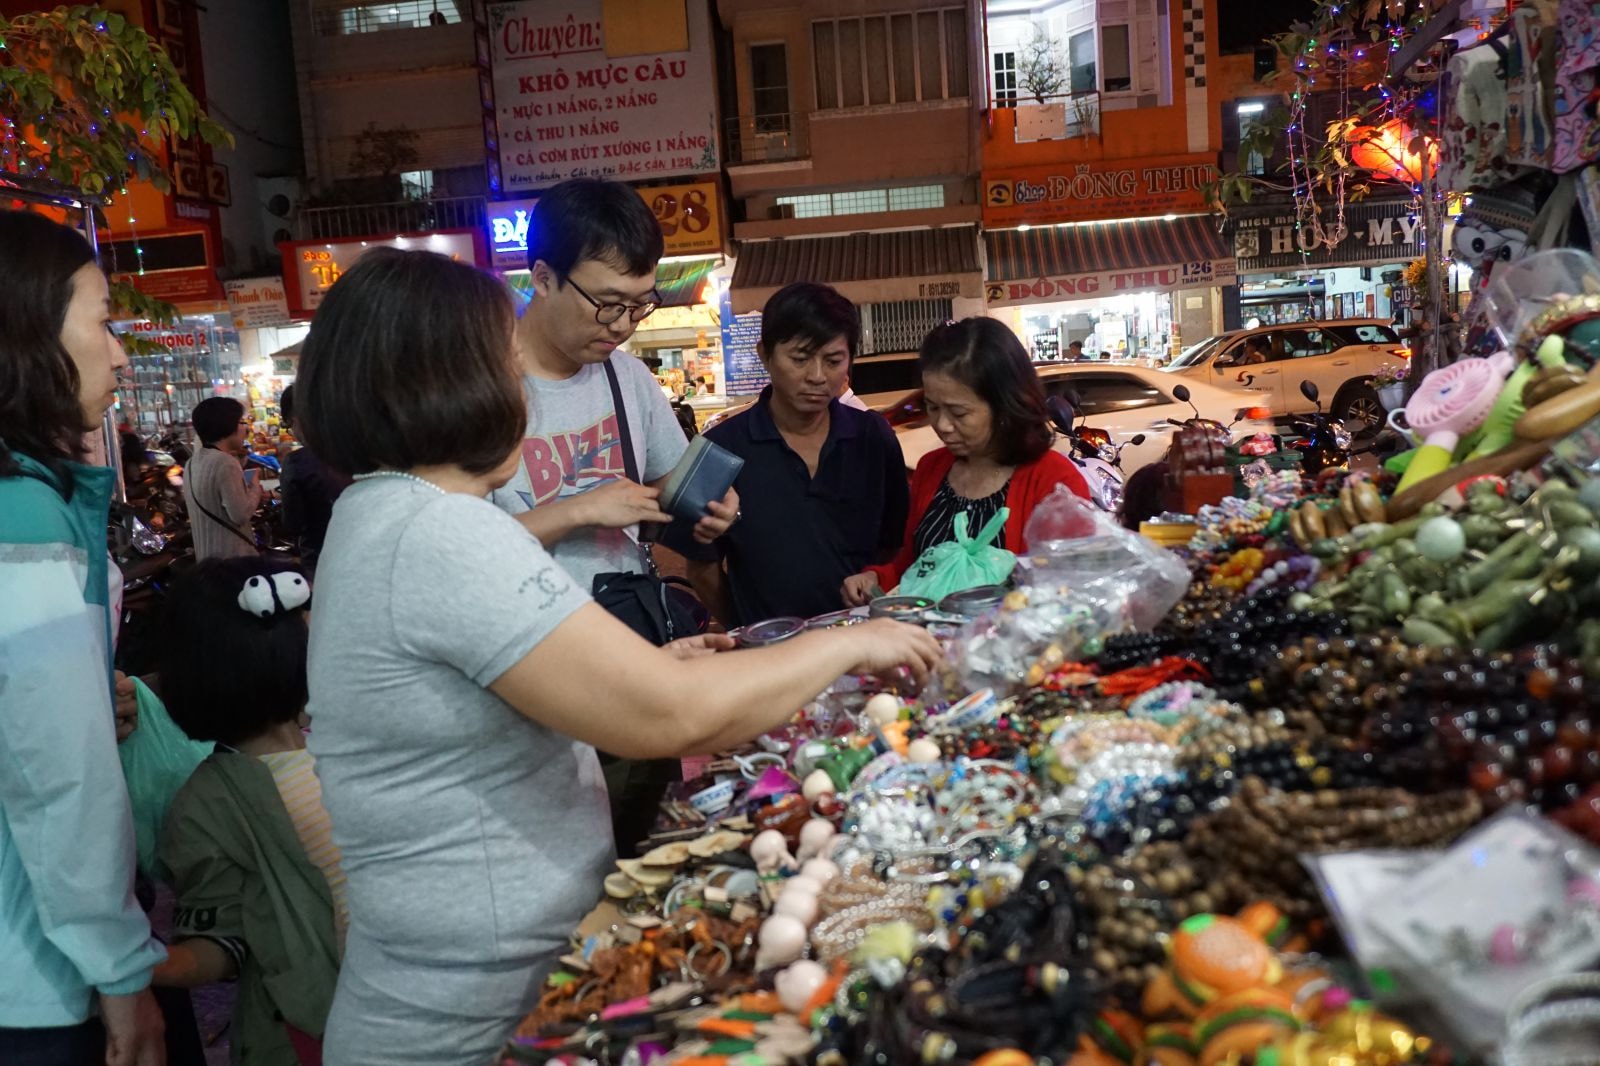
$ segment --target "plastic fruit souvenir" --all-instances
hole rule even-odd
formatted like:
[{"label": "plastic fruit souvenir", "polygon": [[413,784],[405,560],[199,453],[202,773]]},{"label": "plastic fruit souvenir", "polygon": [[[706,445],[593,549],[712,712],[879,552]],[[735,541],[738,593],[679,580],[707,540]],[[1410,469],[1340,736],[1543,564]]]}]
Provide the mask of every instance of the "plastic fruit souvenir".
[{"label": "plastic fruit souvenir", "polygon": [[1182,923],[1171,939],[1169,967],[1146,986],[1141,1007],[1146,1018],[1153,1021],[1171,1017],[1194,1018],[1202,1008],[1221,997],[1252,988],[1269,987],[1277,983],[1283,972],[1275,954],[1256,931],[1238,920],[1224,916],[1207,914],[1193,916]]},{"label": "plastic fruit souvenir", "polygon": [[1145,1034],[1145,1054],[1149,1066],[1195,1066],[1192,1026],[1181,1023],[1158,1023],[1147,1028]]},{"label": "plastic fruit souvenir", "polygon": [[[1464,359],[1429,373],[1403,410],[1407,424],[1422,440],[1396,490],[1397,494],[1447,469],[1460,439],[1484,423],[1496,403],[1507,376],[1514,369],[1514,361],[1508,353],[1500,352],[1491,357]],[[1390,412],[1391,425],[1397,412]]]},{"label": "plastic fruit souvenir", "polygon": [[1302,1025],[1295,1015],[1293,999],[1283,991],[1267,988],[1252,988],[1233,993],[1219,999],[1203,1010],[1194,1022],[1194,1039],[1200,1050],[1197,1059],[1199,1066],[1208,1066],[1245,1061],[1256,1051],[1282,1036],[1298,1032]]}]

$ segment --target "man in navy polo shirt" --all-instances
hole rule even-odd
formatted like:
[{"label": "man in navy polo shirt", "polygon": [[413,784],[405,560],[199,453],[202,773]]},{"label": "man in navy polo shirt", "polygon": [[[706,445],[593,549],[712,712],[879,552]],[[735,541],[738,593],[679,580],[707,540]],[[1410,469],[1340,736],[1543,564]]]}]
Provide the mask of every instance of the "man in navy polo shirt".
[{"label": "man in navy polo shirt", "polygon": [[846,577],[892,556],[902,541],[910,499],[903,454],[893,430],[880,415],[840,404],[860,341],[860,318],[855,306],[830,286],[797,282],[777,292],[764,307],[759,353],[772,382],[752,407],[707,431],[709,439],[746,460],[736,483],[743,517],[712,545],[701,545],[681,535],[670,538],[689,560],[688,576],[706,604],[729,628],[781,616],[810,617],[841,608],[838,591]]}]

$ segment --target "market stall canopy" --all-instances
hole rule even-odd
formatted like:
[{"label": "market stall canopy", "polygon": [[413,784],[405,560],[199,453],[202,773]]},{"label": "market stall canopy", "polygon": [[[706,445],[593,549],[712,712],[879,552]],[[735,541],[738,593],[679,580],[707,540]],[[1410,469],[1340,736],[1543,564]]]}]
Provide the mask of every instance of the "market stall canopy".
[{"label": "market stall canopy", "polygon": [[793,281],[815,281],[831,285],[856,303],[961,297],[982,298],[982,277],[978,257],[977,230],[973,225],[939,228],[741,242],[730,289],[735,313],[759,311],[774,292]]},{"label": "market stall canopy", "polygon": [[990,306],[1095,298],[1129,292],[1170,290],[1232,284],[1237,275],[1235,262],[1211,217],[1198,215],[1173,218],[1078,224],[985,232],[988,265],[986,298]]}]

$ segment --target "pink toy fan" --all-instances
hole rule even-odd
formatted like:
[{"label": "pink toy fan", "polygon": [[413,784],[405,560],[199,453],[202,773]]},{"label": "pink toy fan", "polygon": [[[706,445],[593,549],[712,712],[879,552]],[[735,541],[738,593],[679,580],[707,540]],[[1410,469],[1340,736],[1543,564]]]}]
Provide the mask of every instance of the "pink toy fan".
[{"label": "pink toy fan", "polygon": [[1453,454],[1462,437],[1482,425],[1488,418],[1507,376],[1515,366],[1514,358],[1503,351],[1486,358],[1467,358],[1429,373],[1402,411],[1413,434],[1422,439],[1422,444],[1397,488],[1397,493],[1448,468]]}]

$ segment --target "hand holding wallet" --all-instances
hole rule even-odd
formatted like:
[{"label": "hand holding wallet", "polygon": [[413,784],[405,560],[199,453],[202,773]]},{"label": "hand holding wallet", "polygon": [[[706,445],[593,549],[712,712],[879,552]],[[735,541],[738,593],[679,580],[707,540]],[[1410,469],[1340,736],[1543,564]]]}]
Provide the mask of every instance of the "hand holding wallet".
[{"label": "hand holding wallet", "polygon": [[723,500],[733,485],[745,461],[702,436],[697,436],[690,443],[677,464],[662,484],[660,505],[664,511],[691,522],[697,521],[708,513],[709,503]]}]

